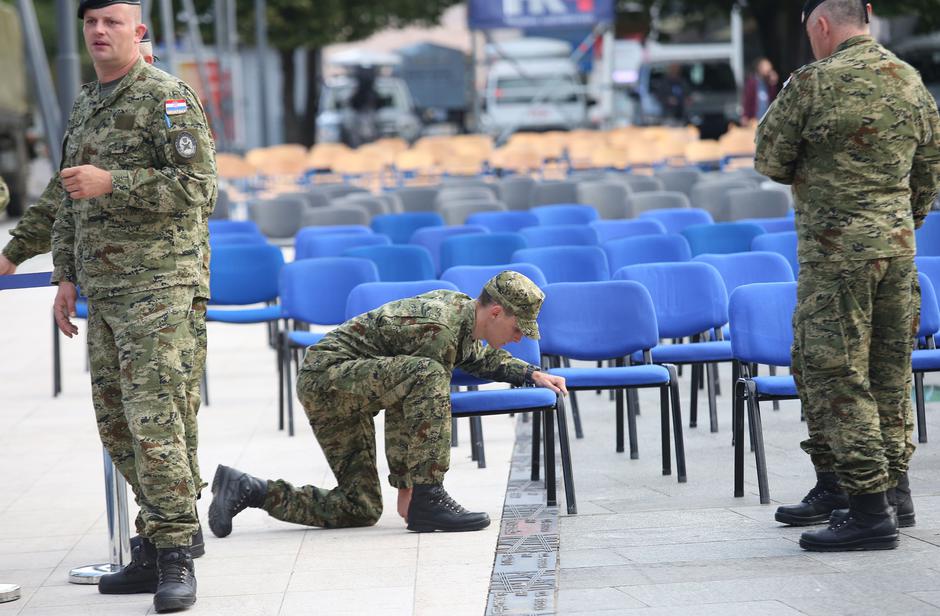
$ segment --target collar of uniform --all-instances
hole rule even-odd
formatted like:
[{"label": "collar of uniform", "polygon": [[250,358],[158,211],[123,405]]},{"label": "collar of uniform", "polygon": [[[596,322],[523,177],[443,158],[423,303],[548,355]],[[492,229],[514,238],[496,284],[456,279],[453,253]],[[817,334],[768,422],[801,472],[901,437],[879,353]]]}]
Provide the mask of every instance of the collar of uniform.
[{"label": "collar of uniform", "polygon": [[842,42],[836,49],[834,53],[842,51],[850,47],[860,44],[874,42],[874,38],[870,35],[858,35],[849,38]]},{"label": "collar of uniform", "polygon": [[[107,98],[98,102],[104,102],[104,100],[112,100],[127,88],[134,81],[138,74],[142,71],[146,64],[139,55],[137,60],[132,66],[128,73],[122,77],[120,82]],[[95,81],[92,85],[97,89],[99,82]]]}]

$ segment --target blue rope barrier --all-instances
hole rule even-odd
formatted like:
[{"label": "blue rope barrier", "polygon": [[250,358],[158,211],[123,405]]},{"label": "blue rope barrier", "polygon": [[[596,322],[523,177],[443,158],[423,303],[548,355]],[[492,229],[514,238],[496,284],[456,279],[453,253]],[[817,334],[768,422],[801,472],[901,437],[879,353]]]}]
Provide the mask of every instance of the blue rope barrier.
[{"label": "blue rope barrier", "polygon": [[21,289],[49,286],[52,272],[44,272],[10,275],[0,276],[0,290]]}]

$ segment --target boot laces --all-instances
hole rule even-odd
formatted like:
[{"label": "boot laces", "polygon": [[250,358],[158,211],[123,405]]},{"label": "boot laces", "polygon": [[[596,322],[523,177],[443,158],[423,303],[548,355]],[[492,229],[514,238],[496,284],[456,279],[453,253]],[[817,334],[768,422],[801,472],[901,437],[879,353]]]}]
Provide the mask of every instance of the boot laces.
[{"label": "boot laces", "polygon": [[460,514],[466,513],[468,511],[454,500],[446,491],[442,486],[441,488],[433,494],[431,501],[455,513]]},{"label": "boot laces", "polygon": [[802,499],[804,503],[811,504],[834,493],[834,492],[829,486],[817,484],[809,491],[809,493]]},{"label": "boot laces", "polygon": [[175,552],[170,555],[171,559],[160,560],[159,573],[159,583],[170,582],[185,583],[187,578],[190,574],[190,570],[186,563],[186,560],[181,553]]}]

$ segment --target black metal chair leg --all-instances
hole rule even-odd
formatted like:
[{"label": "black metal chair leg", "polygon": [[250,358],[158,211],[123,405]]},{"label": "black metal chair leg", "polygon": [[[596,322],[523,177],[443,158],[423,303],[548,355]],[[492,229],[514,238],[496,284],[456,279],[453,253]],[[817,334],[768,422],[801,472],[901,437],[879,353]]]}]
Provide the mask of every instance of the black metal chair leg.
[{"label": "black metal chair leg", "polygon": [[714,363],[703,365],[707,380],[707,390],[709,410],[710,430],[711,433],[718,433],[718,427],[717,406],[716,397],[717,367]]},{"label": "black metal chair leg", "polygon": [[669,365],[666,367],[670,372],[670,388],[674,435],[673,436],[676,453],[677,478],[679,483],[687,483],[686,462],[684,446],[683,428],[681,416],[681,406],[678,386],[677,382],[678,378],[675,366]]},{"label": "black metal chair leg", "polygon": [[634,413],[635,418],[641,416],[641,410],[639,402],[638,391],[635,389],[629,389],[626,394],[633,405]]},{"label": "black metal chair leg", "polygon": [[285,422],[285,411],[286,407],[285,390],[284,365],[284,347],[286,343],[286,334],[282,333],[278,337],[277,349],[278,379],[278,429],[283,431]]},{"label": "black metal chair leg", "polygon": [[748,414],[748,421],[753,425],[754,445],[754,449],[758,480],[758,484],[761,504],[769,504],[770,500],[765,452],[762,434],[762,428],[759,403],[757,396],[756,388],[752,381],[747,382],[748,392],[747,402]]},{"label": "black metal chair leg", "polygon": [[[769,376],[776,376],[777,372],[777,367],[772,365],[768,366]],[[779,411],[780,406],[778,400],[772,400],[772,409],[775,411]]]},{"label": "black metal chair leg", "polygon": [[540,477],[540,446],[541,436],[540,431],[541,417],[541,413],[537,412],[532,413],[532,431],[531,472],[530,481],[538,481]]},{"label": "black metal chair leg", "polygon": [[536,414],[543,414],[544,434],[545,462],[545,483],[547,494],[547,506],[557,506],[557,489],[556,476],[555,445],[554,440],[555,436],[554,419],[554,412],[551,410],[547,410],[541,413]]},{"label": "black metal chair leg", "polygon": [[564,397],[559,395],[556,409],[558,434],[562,460],[562,469],[567,509],[568,515],[573,515],[577,513],[575,490],[569,438],[566,413],[565,408]]},{"label": "black metal chair leg", "polygon": [[291,356],[292,352],[286,340],[284,345],[288,347],[285,350],[284,377],[285,394],[287,405],[287,416],[288,432],[289,436],[294,436],[293,405],[292,371],[291,368]]},{"label": "black metal chair leg", "polygon": [[690,416],[689,427],[693,428],[697,427],[697,412],[698,394],[700,375],[700,365],[694,364],[690,366],[691,376],[690,409]]},{"label": "black metal chair leg", "polygon": [[478,455],[476,445],[477,445],[477,441],[475,433],[476,428],[473,417],[468,417],[469,433],[471,453],[471,461],[478,461]]},{"label": "black metal chair leg", "polygon": [[916,414],[917,418],[918,438],[918,443],[924,443],[928,442],[925,408],[924,373],[914,373],[915,394]]},{"label": "black metal chair leg", "polygon": [[450,446],[455,447],[460,444],[457,438],[457,419],[452,417],[451,416],[450,423]]},{"label": "black metal chair leg", "polygon": [[744,399],[747,390],[743,380],[735,380],[733,386],[733,410],[732,414],[734,454],[734,497],[744,497]]},{"label": "black metal chair leg", "polygon": [[660,388],[661,424],[661,443],[662,465],[662,472],[664,476],[671,474],[671,455],[669,419],[669,399],[668,386]]},{"label": "black metal chair leg", "polygon": [[575,391],[570,392],[571,400],[572,415],[574,424],[576,438],[580,439],[583,438],[583,433],[579,410],[578,401]]},{"label": "black metal chair leg", "polygon": [[476,416],[470,418],[473,434],[474,448],[476,452],[476,460],[478,464],[478,468],[486,468],[486,461],[485,456],[481,417]]}]

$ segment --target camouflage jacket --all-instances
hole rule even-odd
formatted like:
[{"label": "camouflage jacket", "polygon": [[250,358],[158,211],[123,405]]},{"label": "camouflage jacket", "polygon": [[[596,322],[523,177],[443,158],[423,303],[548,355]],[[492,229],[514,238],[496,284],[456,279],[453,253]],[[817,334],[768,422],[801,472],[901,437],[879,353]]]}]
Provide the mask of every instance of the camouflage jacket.
[{"label": "camouflage jacket", "polygon": [[765,115],[758,128],[755,168],[770,178],[791,185],[795,203],[799,261],[803,262],[907,256],[915,254],[914,228],[923,222],[940,187],[940,120],[935,102],[915,70],[866,35],[849,38],[830,56],[796,70]]},{"label": "camouflage jacket", "polygon": [[475,321],[475,300],[461,293],[440,289],[419,296],[389,303],[379,308],[356,317],[328,333],[325,338],[307,351],[304,368],[319,371],[342,361],[407,355],[432,359],[449,371],[458,367],[476,376],[521,386],[537,367],[514,358],[507,351],[486,346],[472,337]]},{"label": "camouflage jacket", "polygon": [[51,251],[51,242],[52,230],[58,206],[67,196],[57,173],[49,182],[36,204],[27,208],[19,222],[9,233],[14,237],[3,249],[2,254],[12,262],[17,265],[34,256]]},{"label": "camouflage jacket", "polygon": [[215,148],[201,104],[192,89],[182,81],[139,60],[111,94],[101,100],[97,81],[84,86],[72,109],[63,150],[63,168],[88,164],[111,171],[113,188],[112,194],[74,201],[66,197],[57,212],[53,230],[53,282],[75,280],[90,299],[181,285],[204,286],[209,258],[207,222],[217,195]]}]

